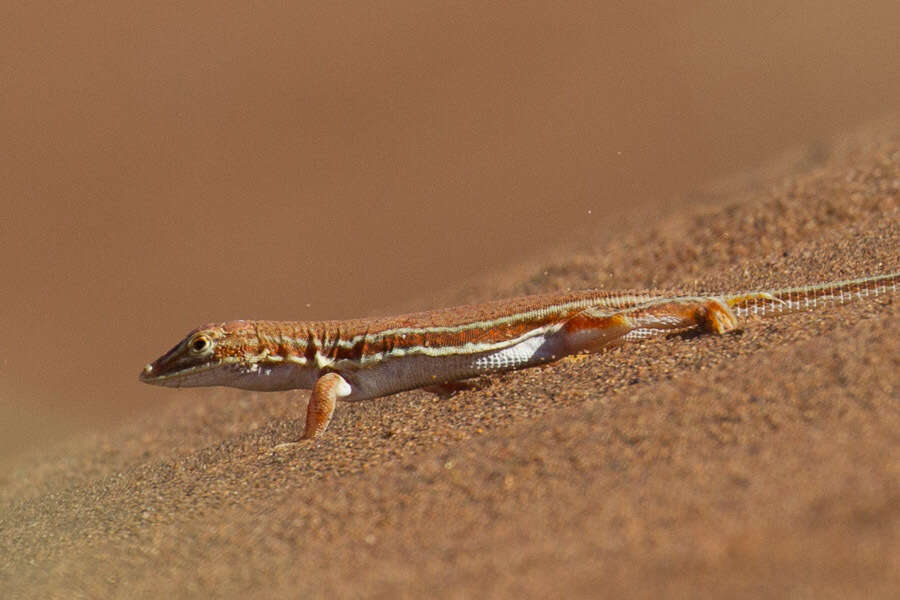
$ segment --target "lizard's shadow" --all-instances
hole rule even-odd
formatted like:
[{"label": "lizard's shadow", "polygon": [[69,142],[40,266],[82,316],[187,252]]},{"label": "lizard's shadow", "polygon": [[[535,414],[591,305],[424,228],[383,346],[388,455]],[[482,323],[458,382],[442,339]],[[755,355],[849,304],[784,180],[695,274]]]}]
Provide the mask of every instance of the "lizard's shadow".
[{"label": "lizard's shadow", "polygon": [[[691,340],[697,338],[709,336],[709,332],[694,328],[689,330],[669,333],[664,337],[667,339],[672,339]],[[740,336],[744,334],[744,328],[737,328],[723,335],[731,335]]]}]

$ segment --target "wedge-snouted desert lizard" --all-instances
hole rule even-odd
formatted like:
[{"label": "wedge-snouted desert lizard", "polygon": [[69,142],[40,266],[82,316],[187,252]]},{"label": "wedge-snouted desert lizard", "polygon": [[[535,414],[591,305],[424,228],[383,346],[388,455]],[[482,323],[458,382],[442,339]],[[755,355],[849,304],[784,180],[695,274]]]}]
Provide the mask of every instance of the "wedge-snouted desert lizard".
[{"label": "wedge-snouted desert lizard", "polygon": [[674,331],[694,329],[719,334],[735,330],[740,320],[751,315],[765,316],[804,310],[897,291],[900,286],[900,272],[887,275],[801,287],[733,294],[668,297],[647,292],[611,292],[594,290],[540,295],[391,317],[332,321],[278,321],[242,320],[208,324],[194,330],[166,354],[144,367],[139,379],[146,383],[175,387],[224,386],[263,391],[312,389],[302,439],[316,438],[327,429],[338,399],[350,401],[369,399],[415,388],[446,385],[475,376],[541,365],[577,353],[596,352],[613,345]]}]

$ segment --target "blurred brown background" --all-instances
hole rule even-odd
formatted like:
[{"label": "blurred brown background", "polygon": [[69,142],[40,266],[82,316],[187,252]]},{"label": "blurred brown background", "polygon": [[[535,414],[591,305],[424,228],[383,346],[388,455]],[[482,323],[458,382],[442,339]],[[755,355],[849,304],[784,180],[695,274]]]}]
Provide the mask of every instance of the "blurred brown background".
[{"label": "blurred brown background", "polygon": [[115,421],[160,401],[190,401],[189,395],[143,386],[135,380],[140,367],[201,322],[230,318],[336,318],[380,312],[467,282],[562,244],[614,235],[617,223],[677,208],[677,199],[704,182],[758,163],[787,147],[805,144],[897,109],[900,96],[899,10],[893,0],[866,3],[776,2],[733,7],[714,3],[569,4],[415,2],[294,3],[5,3],[0,10],[0,321],[4,342],[0,359],[0,457],[58,435]]}]

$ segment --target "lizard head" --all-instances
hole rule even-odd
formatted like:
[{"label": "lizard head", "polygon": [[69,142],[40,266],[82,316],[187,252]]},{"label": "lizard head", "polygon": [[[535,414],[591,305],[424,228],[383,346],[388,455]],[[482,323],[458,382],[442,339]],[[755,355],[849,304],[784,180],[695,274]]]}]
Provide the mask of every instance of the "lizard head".
[{"label": "lizard head", "polygon": [[224,363],[225,349],[223,342],[228,334],[222,325],[208,324],[192,331],[172,349],[144,367],[139,377],[140,381],[151,384],[172,387],[189,387],[218,384],[217,368]]}]

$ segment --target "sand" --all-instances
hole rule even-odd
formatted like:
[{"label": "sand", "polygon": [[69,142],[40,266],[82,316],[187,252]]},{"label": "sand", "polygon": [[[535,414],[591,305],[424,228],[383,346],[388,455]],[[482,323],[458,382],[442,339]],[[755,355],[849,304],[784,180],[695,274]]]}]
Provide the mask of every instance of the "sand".
[{"label": "sand", "polygon": [[[418,390],[363,403],[340,405],[328,433],[313,444],[282,454],[269,449],[299,435],[306,393],[268,395],[226,390],[200,391],[160,406],[121,426],[60,441],[18,457],[0,481],[0,588],[5,598],[86,597],[399,597],[564,596],[617,597],[892,597],[900,582],[900,301],[887,297],[817,312],[751,322],[726,336],[673,336],[549,366],[492,377],[492,386],[442,400]],[[632,226],[597,246],[562,247],[549,259],[445,295],[446,302],[479,301],[499,296],[585,286],[728,290],[793,285],[892,271],[900,268],[900,118],[889,118],[829,142],[773,159],[769,167],[712,184],[681,204],[684,208]]]}]

